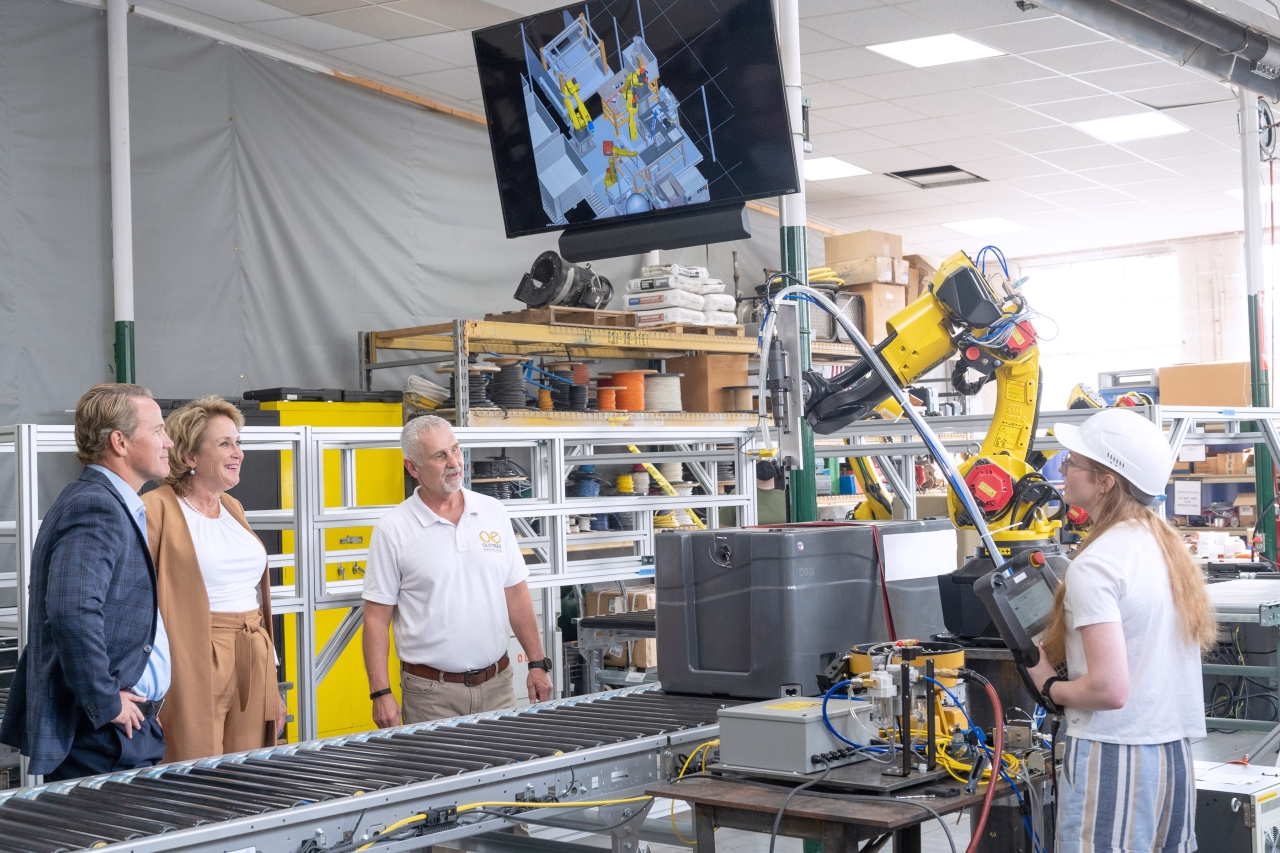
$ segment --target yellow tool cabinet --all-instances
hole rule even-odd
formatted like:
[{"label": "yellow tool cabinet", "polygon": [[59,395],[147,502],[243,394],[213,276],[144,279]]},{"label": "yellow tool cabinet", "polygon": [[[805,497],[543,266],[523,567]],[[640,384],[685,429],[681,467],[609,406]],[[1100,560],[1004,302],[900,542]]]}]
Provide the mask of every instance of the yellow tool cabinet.
[{"label": "yellow tool cabinet", "polygon": [[[357,632],[324,680],[318,684],[316,714],[319,737],[328,737],[374,729],[368,685],[361,648],[362,634]],[[402,423],[402,407],[399,403],[274,401],[261,403],[261,409],[280,411],[280,426],[349,427],[399,427]],[[395,449],[356,450],[356,499],[359,506],[399,504],[404,498],[404,474],[401,453]],[[325,539],[326,551],[368,548],[372,527],[327,529]],[[341,451],[331,450],[324,454],[324,497],[326,506],[340,506],[342,494]],[[342,608],[317,611],[314,616],[317,653],[322,648],[349,610]],[[294,616],[284,617],[285,680],[297,682],[297,624]],[[326,575],[327,581],[354,580],[363,576],[365,560],[327,562]],[[281,451],[281,509],[294,507],[292,451]],[[392,690],[400,701],[399,664],[393,646],[389,663]],[[282,553],[293,553],[293,531],[282,532]],[[296,691],[288,693],[289,713],[297,717]],[[283,569],[283,583],[294,582],[293,567]],[[290,725],[289,739],[296,740],[296,727]]]}]

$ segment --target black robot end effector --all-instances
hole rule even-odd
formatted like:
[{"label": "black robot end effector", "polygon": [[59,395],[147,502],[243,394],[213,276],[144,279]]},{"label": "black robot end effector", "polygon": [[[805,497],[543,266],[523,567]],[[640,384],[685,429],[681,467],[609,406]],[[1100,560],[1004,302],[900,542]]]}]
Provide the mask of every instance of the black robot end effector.
[{"label": "black robot end effector", "polygon": [[780,342],[775,338],[770,349],[768,363],[768,376],[766,384],[771,396],[774,421],[784,433],[790,434],[790,424],[788,395],[792,387],[791,380],[786,370],[786,354]]}]

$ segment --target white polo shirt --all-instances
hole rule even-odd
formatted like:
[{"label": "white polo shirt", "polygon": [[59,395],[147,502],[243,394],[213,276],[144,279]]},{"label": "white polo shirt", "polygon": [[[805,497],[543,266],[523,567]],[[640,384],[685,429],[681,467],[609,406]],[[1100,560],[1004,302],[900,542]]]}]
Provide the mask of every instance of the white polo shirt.
[{"label": "white polo shirt", "polygon": [[432,666],[444,671],[461,672],[483,668],[498,661],[507,650],[510,626],[504,590],[525,580],[529,576],[511,524],[500,501],[463,489],[465,509],[456,526],[432,512],[416,492],[377,522],[371,538],[363,594],[364,600],[394,606],[393,623],[396,650],[402,661]]}]

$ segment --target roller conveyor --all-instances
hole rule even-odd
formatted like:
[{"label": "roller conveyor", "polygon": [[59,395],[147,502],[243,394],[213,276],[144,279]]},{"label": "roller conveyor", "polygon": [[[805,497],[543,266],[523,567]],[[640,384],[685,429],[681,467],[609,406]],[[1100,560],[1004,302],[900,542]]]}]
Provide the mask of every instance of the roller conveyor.
[{"label": "roller conveyor", "polygon": [[[213,758],[0,793],[0,853],[62,853],[94,847],[109,853],[161,853],[167,851],[318,853],[374,836],[379,829],[429,809],[480,802],[526,800],[589,801],[632,795],[655,780],[669,776],[676,756],[717,735],[717,710],[731,701],[708,697],[669,696],[649,686],[548,703],[522,710],[497,712]],[[446,825],[428,841],[383,844],[373,849],[392,853],[506,825],[491,821]]]}]

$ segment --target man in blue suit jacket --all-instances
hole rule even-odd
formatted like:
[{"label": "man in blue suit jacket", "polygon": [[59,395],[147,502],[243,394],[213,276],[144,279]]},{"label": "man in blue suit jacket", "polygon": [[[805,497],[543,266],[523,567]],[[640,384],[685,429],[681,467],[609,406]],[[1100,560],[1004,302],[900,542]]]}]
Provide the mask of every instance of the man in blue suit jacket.
[{"label": "man in blue suit jacket", "polygon": [[79,479],[66,487],[43,518],[32,556],[27,644],[17,667],[0,733],[0,741],[17,748],[30,758],[29,772],[54,781],[157,764],[164,756],[164,737],[156,717],[170,681],[168,640],[158,610],[155,571],[146,540],[145,510],[137,493],[147,481],[169,474],[168,439],[159,407],[146,389],[136,385],[106,384],[93,387],[76,404],[75,433],[79,459],[87,466]]}]

